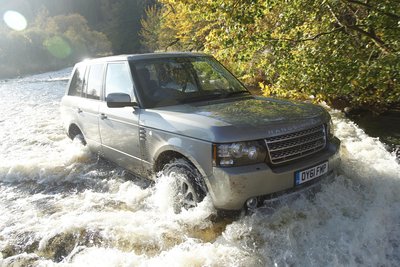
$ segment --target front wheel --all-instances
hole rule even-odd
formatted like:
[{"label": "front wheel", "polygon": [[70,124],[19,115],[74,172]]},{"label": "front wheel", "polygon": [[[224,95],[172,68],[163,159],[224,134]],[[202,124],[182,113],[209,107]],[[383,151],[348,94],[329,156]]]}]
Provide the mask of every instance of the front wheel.
[{"label": "front wheel", "polygon": [[175,212],[179,213],[182,209],[190,209],[195,207],[203,200],[205,196],[205,192],[203,183],[202,178],[200,174],[195,167],[186,160],[180,159],[172,162],[164,166],[163,171],[163,175],[170,177],[174,180],[174,208]]}]

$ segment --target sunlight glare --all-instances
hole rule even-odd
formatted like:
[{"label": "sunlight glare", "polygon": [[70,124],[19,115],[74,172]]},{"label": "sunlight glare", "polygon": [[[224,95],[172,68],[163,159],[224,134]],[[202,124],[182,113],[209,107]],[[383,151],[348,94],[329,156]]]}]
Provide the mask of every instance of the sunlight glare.
[{"label": "sunlight glare", "polygon": [[10,10],[6,12],[5,12],[3,16],[3,19],[7,25],[7,26],[16,31],[21,31],[27,28],[27,21],[25,17],[21,14],[20,13],[15,11]]}]

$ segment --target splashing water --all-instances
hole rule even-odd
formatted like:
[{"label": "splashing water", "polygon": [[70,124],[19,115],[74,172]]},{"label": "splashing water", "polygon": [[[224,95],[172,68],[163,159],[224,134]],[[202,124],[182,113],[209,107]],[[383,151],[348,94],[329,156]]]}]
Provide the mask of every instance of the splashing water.
[{"label": "splashing water", "polygon": [[332,111],[337,136],[342,140],[341,163],[338,176],[331,182],[323,183],[321,190],[314,194],[301,195],[291,200],[283,200],[267,212],[262,209],[234,221],[230,220],[215,222],[211,219],[215,213],[208,196],[197,208],[176,215],[171,207],[171,179],[162,176],[154,186],[128,174],[122,169],[93,155],[83,146],[66,138],[60,123],[58,109],[71,69],[7,81],[0,81],[0,97],[3,103],[0,113],[0,232],[0,266],[285,266],[289,265],[300,266],[398,266],[400,262],[400,167],[393,154],[387,152],[378,139],[369,137],[353,123],[343,117],[340,112]]}]

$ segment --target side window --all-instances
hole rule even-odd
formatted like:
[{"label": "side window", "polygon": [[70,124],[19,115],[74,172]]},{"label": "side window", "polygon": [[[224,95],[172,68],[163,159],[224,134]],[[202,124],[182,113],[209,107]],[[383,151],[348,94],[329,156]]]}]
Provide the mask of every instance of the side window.
[{"label": "side window", "polygon": [[131,99],[134,100],[133,93],[133,83],[132,83],[130,70],[127,64],[123,63],[110,63],[107,67],[105,87],[106,96],[111,93],[125,93],[130,95]]},{"label": "side window", "polygon": [[68,93],[68,95],[73,96],[80,96],[82,95],[84,79],[85,70],[85,66],[83,65],[81,65],[76,68],[71,81]]},{"label": "side window", "polygon": [[103,64],[98,64],[94,65],[91,65],[90,68],[88,77],[87,88],[86,94],[87,98],[99,100],[100,98],[102,88],[103,72]]}]

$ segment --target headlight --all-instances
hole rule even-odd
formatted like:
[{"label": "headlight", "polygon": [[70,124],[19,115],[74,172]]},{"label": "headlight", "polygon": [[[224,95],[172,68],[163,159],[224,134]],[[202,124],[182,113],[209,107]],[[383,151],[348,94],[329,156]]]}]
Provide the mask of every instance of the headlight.
[{"label": "headlight", "polygon": [[248,141],[246,142],[240,142],[221,144],[213,144],[213,165],[216,166],[223,167],[238,166],[247,165],[264,162],[266,157],[266,149],[263,141]]}]

